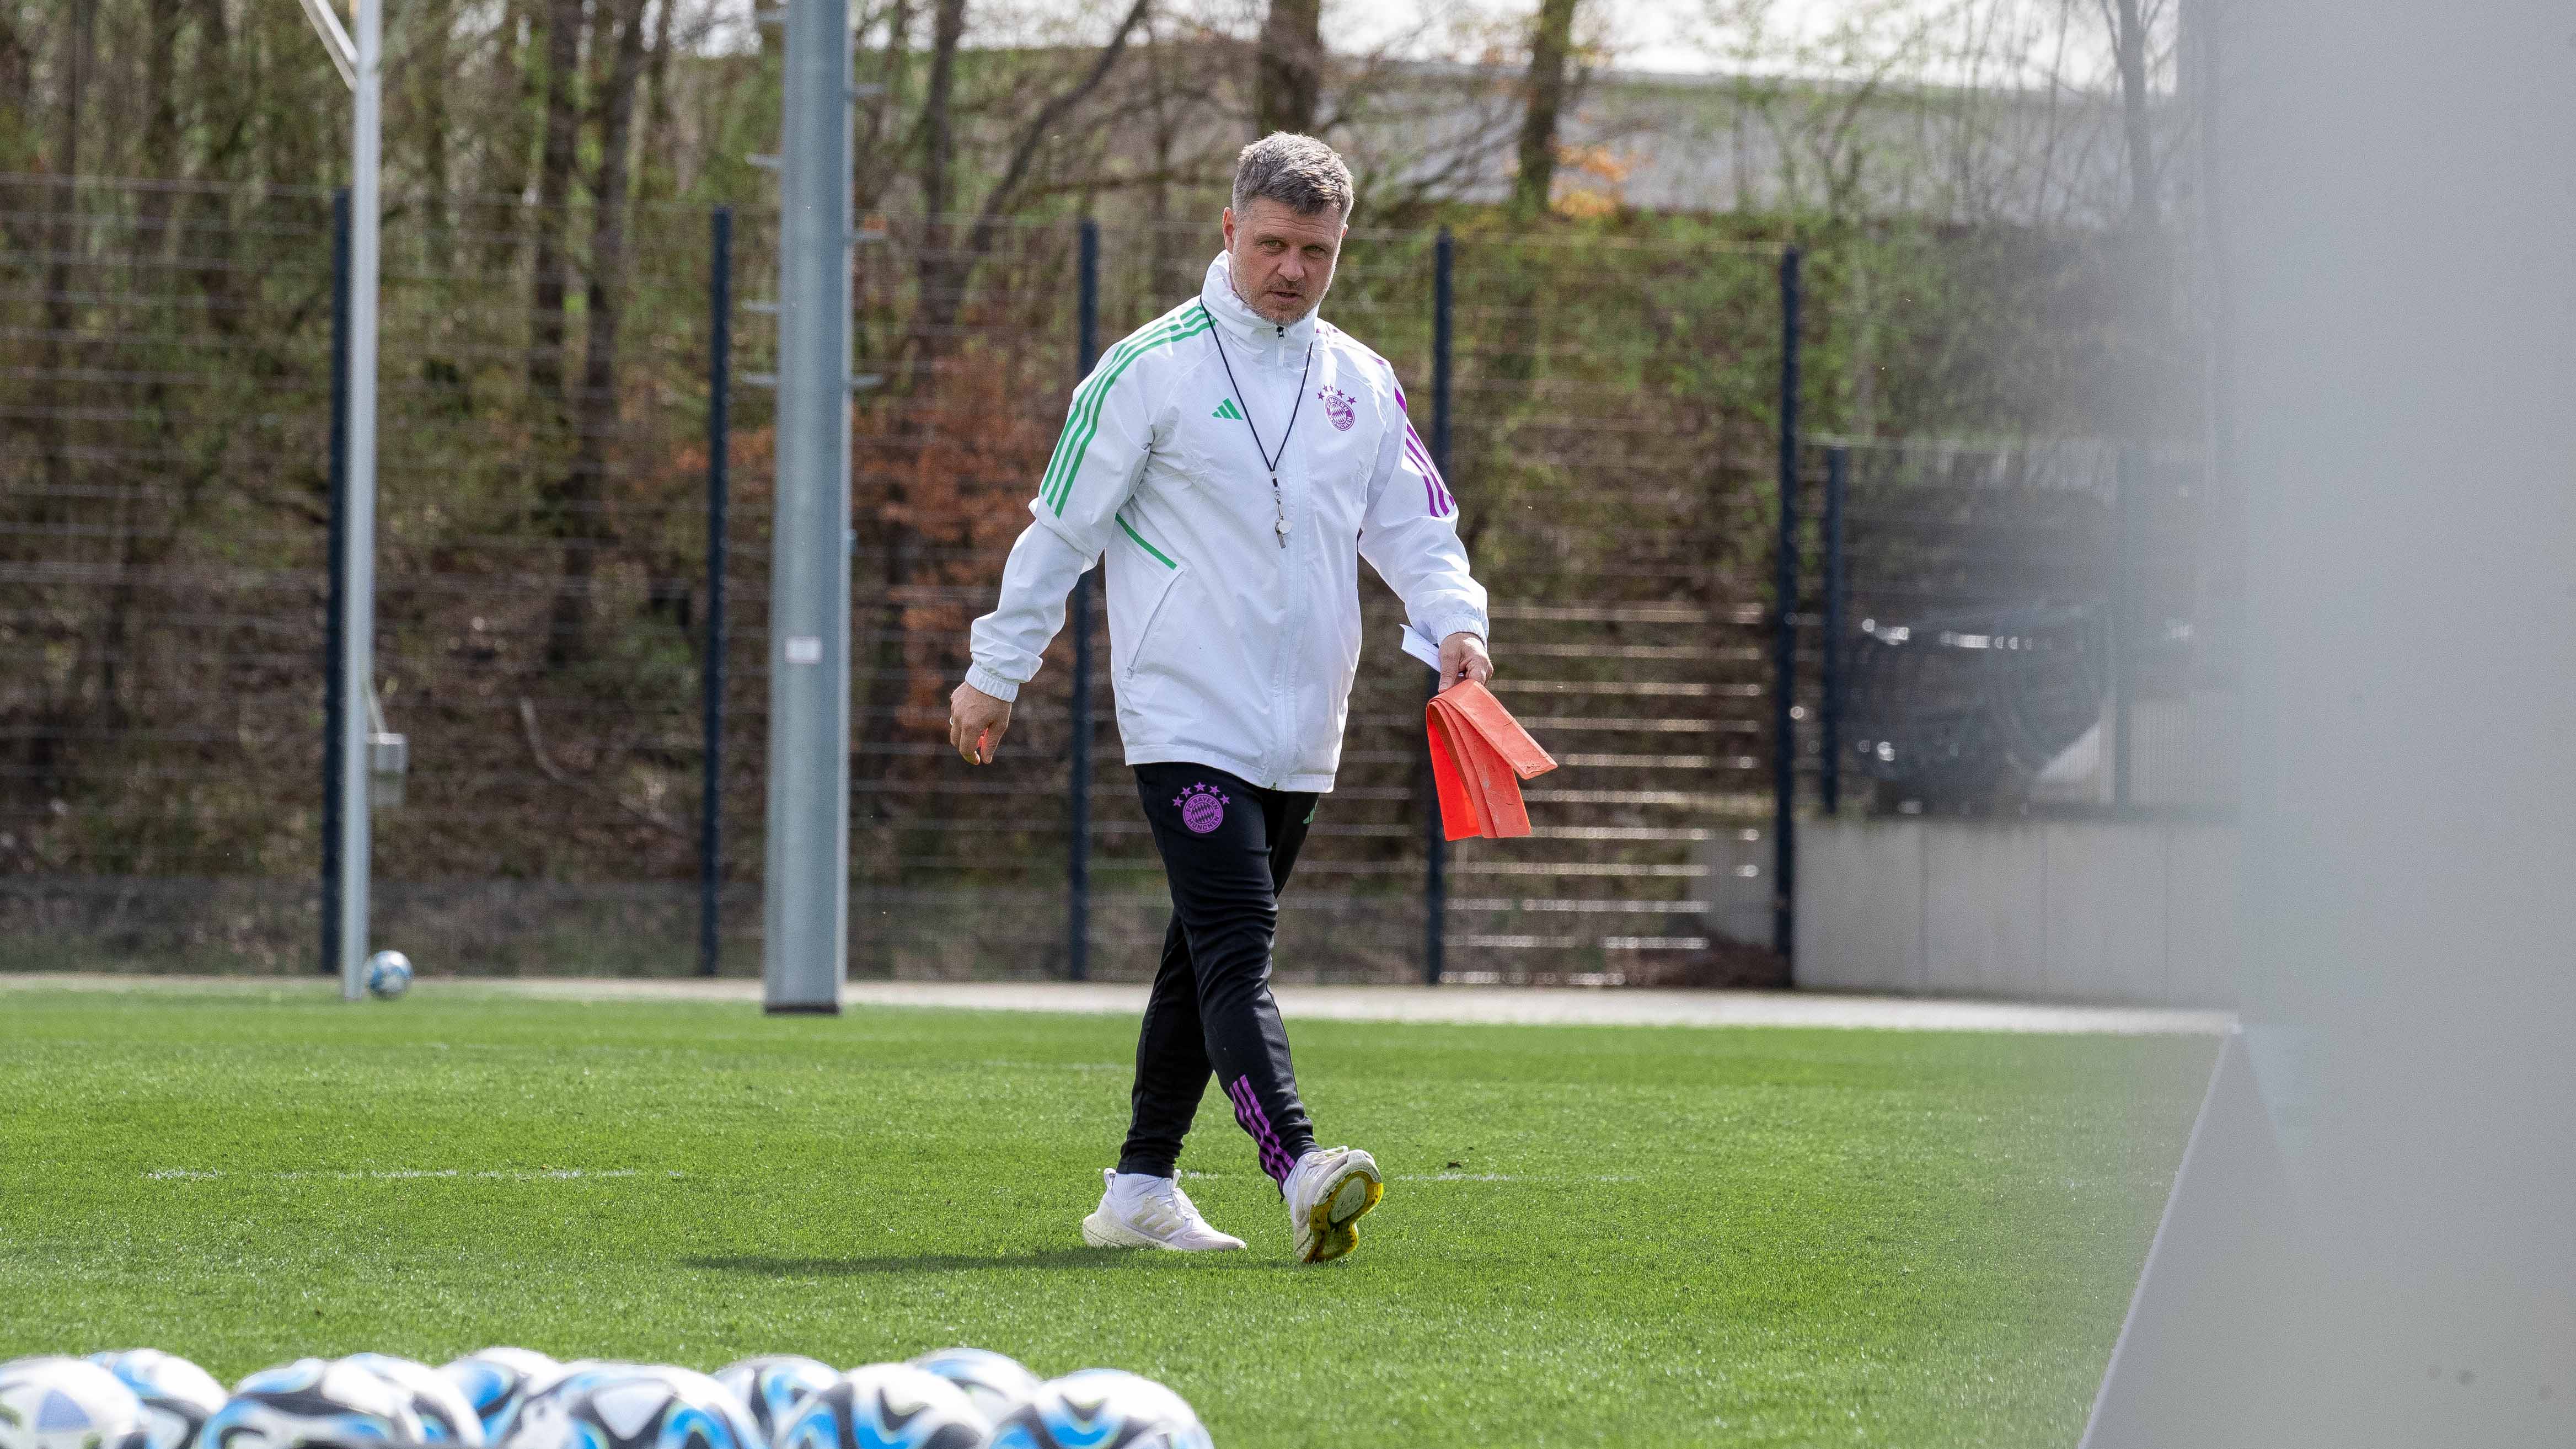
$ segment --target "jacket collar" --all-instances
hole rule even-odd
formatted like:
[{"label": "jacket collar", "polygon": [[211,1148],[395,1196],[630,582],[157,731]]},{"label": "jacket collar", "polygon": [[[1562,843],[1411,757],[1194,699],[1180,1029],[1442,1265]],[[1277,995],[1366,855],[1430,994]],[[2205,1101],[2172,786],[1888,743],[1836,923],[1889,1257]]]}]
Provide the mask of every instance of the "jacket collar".
[{"label": "jacket collar", "polygon": [[1236,293],[1231,278],[1231,255],[1221,250],[1208,266],[1199,300],[1231,342],[1266,355],[1276,350],[1300,356],[1311,343],[1317,324],[1317,310],[1283,329],[1252,310]]}]

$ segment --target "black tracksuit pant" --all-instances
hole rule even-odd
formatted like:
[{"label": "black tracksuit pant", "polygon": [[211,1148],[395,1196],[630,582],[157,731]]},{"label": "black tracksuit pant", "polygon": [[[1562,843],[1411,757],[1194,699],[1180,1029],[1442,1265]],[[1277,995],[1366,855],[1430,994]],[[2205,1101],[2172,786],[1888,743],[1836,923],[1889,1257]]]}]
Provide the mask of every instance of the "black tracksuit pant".
[{"label": "black tracksuit pant", "polygon": [[1254,1141],[1263,1169],[1282,1184],[1297,1159],[1315,1144],[1310,1123],[1298,1094],[1284,1028],[1269,988],[1278,898],[1303,844],[1318,796],[1261,789],[1228,772],[1183,762],[1135,766],[1143,805],[1166,869],[1174,909],[1140,1035],[1131,1120],[1118,1171],[1170,1177],[1212,1070],[1231,1103],[1237,1121]]}]

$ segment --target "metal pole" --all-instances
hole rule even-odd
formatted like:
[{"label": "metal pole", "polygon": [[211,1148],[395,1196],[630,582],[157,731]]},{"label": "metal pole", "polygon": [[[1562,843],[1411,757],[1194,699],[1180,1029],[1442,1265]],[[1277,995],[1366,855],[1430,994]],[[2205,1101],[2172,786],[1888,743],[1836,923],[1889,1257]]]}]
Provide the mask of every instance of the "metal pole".
[{"label": "metal pole", "polygon": [[764,1000],[767,1011],[838,1013],[846,973],[849,870],[849,750],[851,267],[851,66],[847,0],[794,0],[787,6],[780,264],[778,413],[769,668],[771,680],[764,923]]},{"label": "metal pole", "polygon": [[717,976],[720,964],[722,832],[729,460],[729,414],[732,208],[719,205],[711,216],[709,387],[707,485],[707,608],[702,669],[702,715],[703,745],[699,856],[700,878],[698,961],[701,976]]},{"label": "metal pole", "polygon": [[1794,819],[1795,721],[1792,714],[1795,677],[1795,621],[1798,592],[1798,432],[1800,329],[1799,249],[1786,249],[1778,266],[1783,325],[1779,420],[1777,577],[1775,582],[1774,739],[1774,801],[1773,944],[1776,954],[1791,957],[1794,946]]},{"label": "metal pole", "polygon": [[2136,447],[2121,450],[2115,477],[2115,522],[2111,630],[2112,696],[2112,777],[2114,810],[2127,810],[2132,805],[2132,740],[2138,600],[2139,504],[2143,458]]},{"label": "metal pole", "polygon": [[351,199],[347,187],[334,192],[332,207],[333,282],[328,473],[330,497],[327,543],[328,591],[325,622],[323,780],[319,973],[335,977],[343,971],[341,907],[344,889],[343,822],[347,804],[342,747],[349,716],[345,650],[345,614],[348,588],[347,557]]},{"label": "metal pole", "polygon": [[355,64],[347,389],[345,551],[346,588],[343,598],[341,651],[344,697],[339,741],[341,779],[339,945],[344,999],[360,999],[369,940],[371,834],[367,711],[359,706],[372,683],[375,569],[376,455],[382,57],[382,0],[356,0]]},{"label": "metal pole", "polygon": [[[1091,824],[1092,746],[1093,595],[1096,565],[1078,577],[1069,604],[1072,629],[1073,666],[1070,724],[1067,961],[1067,979],[1080,982],[1088,978],[1089,868]],[[1099,229],[1095,219],[1083,218],[1079,231],[1079,281],[1077,383],[1090,374],[1098,358]]]},{"label": "metal pole", "polygon": [[1849,453],[1845,446],[1828,448],[1823,520],[1823,597],[1820,722],[1820,803],[1825,814],[1838,814],[1841,770],[1840,741],[1843,707],[1842,661],[1846,575],[1843,527]]},{"label": "metal pole", "polygon": [[[1438,231],[1435,253],[1431,455],[1435,466],[1446,477],[1450,467],[1453,354],[1454,238],[1445,225]],[[1422,775],[1425,806],[1425,943],[1424,978],[1426,985],[1439,985],[1445,969],[1446,866],[1447,846],[1437,793],[1428,762],[1428,739]],[[1435,695],[1439,687],[1439,671],[1431,671],[1428,688]]]}]

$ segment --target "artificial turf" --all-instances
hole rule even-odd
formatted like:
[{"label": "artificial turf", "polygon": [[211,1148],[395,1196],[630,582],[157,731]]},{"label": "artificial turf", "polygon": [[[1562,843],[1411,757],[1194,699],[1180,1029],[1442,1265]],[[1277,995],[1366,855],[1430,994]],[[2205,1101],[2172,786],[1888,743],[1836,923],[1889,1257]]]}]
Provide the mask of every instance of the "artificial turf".
[{"label": "artificial turf", "polygon": [[1184,1184],[1215,1223],[1251,1240],[1248,1252],[1210,1257],[1089,1251],[1076,1233],[1124,1125],[1133,1024],[1113,1017],[879,1009],[833,1018],[763,1018],[747,1005],[542,1002],[431,982],[402,1002],[341,1005],[316,987],[104,993],[0,987],[0,1355],[154,1345],[196,1359],[225,1380],[288,1357],[378,1349],[437,1362],[489,1343],[712,1367],[758,1352],[803,1352],[848,1366],[963,1341],[1012,1353],[1046,1374],[1110,1364],[1167,1381],[1198,1405],[1220,1447],[2074,1443],[2141,1260],[2212,1050],[2208,1040],[1747,1029],[1291,1024],[1303,1085],[1326,1139],[1370,1146],[1391,1180],[1353,1258],[1314,1269],[1290,1261],[1284,1212],[1220,1099],[1200,1112]]}]

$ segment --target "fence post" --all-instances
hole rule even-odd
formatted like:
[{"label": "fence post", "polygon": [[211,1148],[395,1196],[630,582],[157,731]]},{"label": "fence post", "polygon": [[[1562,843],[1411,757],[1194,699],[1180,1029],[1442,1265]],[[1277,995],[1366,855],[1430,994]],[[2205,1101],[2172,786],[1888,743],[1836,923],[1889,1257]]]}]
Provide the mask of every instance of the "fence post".
[{"label": "fence post", "polygon": [[1794,849],[1795,721],[1792,714],[1795,678],[1795,622],[1798,593],[1798,503],[1800,314],[1800,251],[1792,245],[1783,252],[1778,266],[1783,328],[1779,418],[1777,574],[1775,584],[1774,736],[1773,945],[1775,953],[1788,958],[1794,947]]},{"label": "fence post", "polygon": [[2124,812],[2132,806],[2132,722],[2134,698],[2140,534],[2138,511],[2142,486],[2143,457],[2133,445],[2120,451],[2115,479],[2115,519],[2111,631],[2112,761],[2113,808]]},{"label": "fence post", "polygon": [[345,605],[348,586],[348,504],[349,342],[351,303],[351,194],[346,186],[335,190],[332,206],[332,305],[330,357],[327,559],[328,592],[326,614],[321,861],[320,973],[336,977],[342,969],[342,906],[344,891],[343,823],[348,804],[342,753],[349,701],[345,646]]},{"label": "fence post", "polygon": [[[1090,902],[1089,860],[1091,825],[1092,750],[1093,598],[1097,565],[1078,576],[1069,604],[1073,651],[1069,747],[1068,816],[1067,977],[1073,981],[1087,981]],[[1099,228],[1095,219],[1084,217],[1079,228],[1078,383],[1090,373],[1098,361]]]},{"label": "fence post", "polygon": [[702,976],[717,976],[720,963],[723,774],[727,573],[732,209],[721,205],[711,215],[708,449],[707,476],[707,608],[702,673],[703,772],[700,822],[698,970]]},{"label": "fence post", "polygon": [[[1454,238],[1445,224],[1436,235],[1435,256],[1432,382],[1432,434],[1429,445],[1434,467],[1446,477],[1450,467],[1451,440]],[[1437,791],[1428,760],[1428,737],[1420,776],[1425,820],[1425,985],[1440,985],[1445,966],[1446,866],[1447,846]],[[1430,694],[1438,693],[1440,671],[1432,669],[1428,685]]]},{"label": "fence post", "polygon": [[1846,580],[1843,526],[1849,452],[1845,446],[1828,448],[1822,527],[1823,578],[1819,780],[1821,809],[1828,815],[1839,813],[1841,727],[1843,710],[1842,661]]}]

